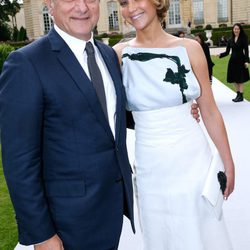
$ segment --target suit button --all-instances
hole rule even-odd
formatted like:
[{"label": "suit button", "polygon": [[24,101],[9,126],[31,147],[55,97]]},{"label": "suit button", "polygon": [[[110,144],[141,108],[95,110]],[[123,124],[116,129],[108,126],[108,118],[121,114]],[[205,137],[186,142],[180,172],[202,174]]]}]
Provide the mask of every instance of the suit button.
[{"label": "suit button", "polygon": [[116,152],[119,152],[119,148],[117,146],[116,148]]}]

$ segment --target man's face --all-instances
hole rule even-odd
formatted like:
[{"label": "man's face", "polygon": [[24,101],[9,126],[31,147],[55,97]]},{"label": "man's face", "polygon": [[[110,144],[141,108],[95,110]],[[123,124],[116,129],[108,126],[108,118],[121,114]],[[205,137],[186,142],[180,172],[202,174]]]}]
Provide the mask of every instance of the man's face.
[{"label": "man's face", "polygon": [[99,0],[47,0],[47,5],[49,9],[51,15],[53,16],[55,24],[62,30],[70,35],[82,40],[88,40],[91,36],[91,32],[96,25],[98,21],[99,17]]}]

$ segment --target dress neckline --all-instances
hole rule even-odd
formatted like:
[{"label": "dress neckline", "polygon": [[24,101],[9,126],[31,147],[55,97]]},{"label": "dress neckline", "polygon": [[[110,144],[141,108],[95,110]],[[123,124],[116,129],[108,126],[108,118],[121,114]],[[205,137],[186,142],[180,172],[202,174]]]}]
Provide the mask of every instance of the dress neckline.
[{"label": "dress neckline", "polygon": [[157,51],[162,50],[171,50],[182,49],[186,50],[186,48],[185,47],[180,45],[173,47],[134,47],[129,45],[127,46],[122,49],[122,54],[124,50],[144,50],[142,51],[153,50]]},{"label": "dress neckline", "polygon": [[185,47],[181,45],[170,47],[136,47],[128,45],[129,46],[124,47],[123,49],[129,48],[134,49],[157,49],[155,50],[160,49],[174,49],[181,48],[185,48]]},{"label": "dress neckline", "polygon": [[173,51],[179,49],[179,51],[185,51],[187,54],[187,51],[185,47],[180,45],[173,47],[151,47],[153,48],[147,47],[139,47],[127,46],[122,49],[122,53],[120,54],[128,53],[125,51],[131,52],[129,51],[136,52],[142,52],[140,51],[146,52],[153,51],[159,53],[161,51],[167,50],[169,51]]}]

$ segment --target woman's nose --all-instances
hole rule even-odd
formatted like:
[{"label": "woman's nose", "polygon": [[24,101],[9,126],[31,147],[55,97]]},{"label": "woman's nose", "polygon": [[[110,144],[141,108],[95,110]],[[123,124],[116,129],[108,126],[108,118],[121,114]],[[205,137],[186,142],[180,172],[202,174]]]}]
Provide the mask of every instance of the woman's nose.
[{"label": "woman's nose", "polygon": [[137,5],[136,1],[132,0],[130,2],[129,0],[128,8],[129,12],[133,12],[137,9]]}]

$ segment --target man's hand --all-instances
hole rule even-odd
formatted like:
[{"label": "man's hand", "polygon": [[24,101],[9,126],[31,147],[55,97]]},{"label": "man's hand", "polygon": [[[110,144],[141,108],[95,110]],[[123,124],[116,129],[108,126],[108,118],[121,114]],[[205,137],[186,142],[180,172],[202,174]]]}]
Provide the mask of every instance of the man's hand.
[{"label": "man's hand", "polygon": [[197,103],[193,103],[191,106],[191,113],[194,119],[196,119],[197,122],[200,122],[199,107]]},{"label": "man's hand", "polygon": [[53,236],[53,237],[49,239],[42,243],[35,245],[34,244],[34,249],[37,250],[64,250],[62,242],[60,238],[56,235]]}]

